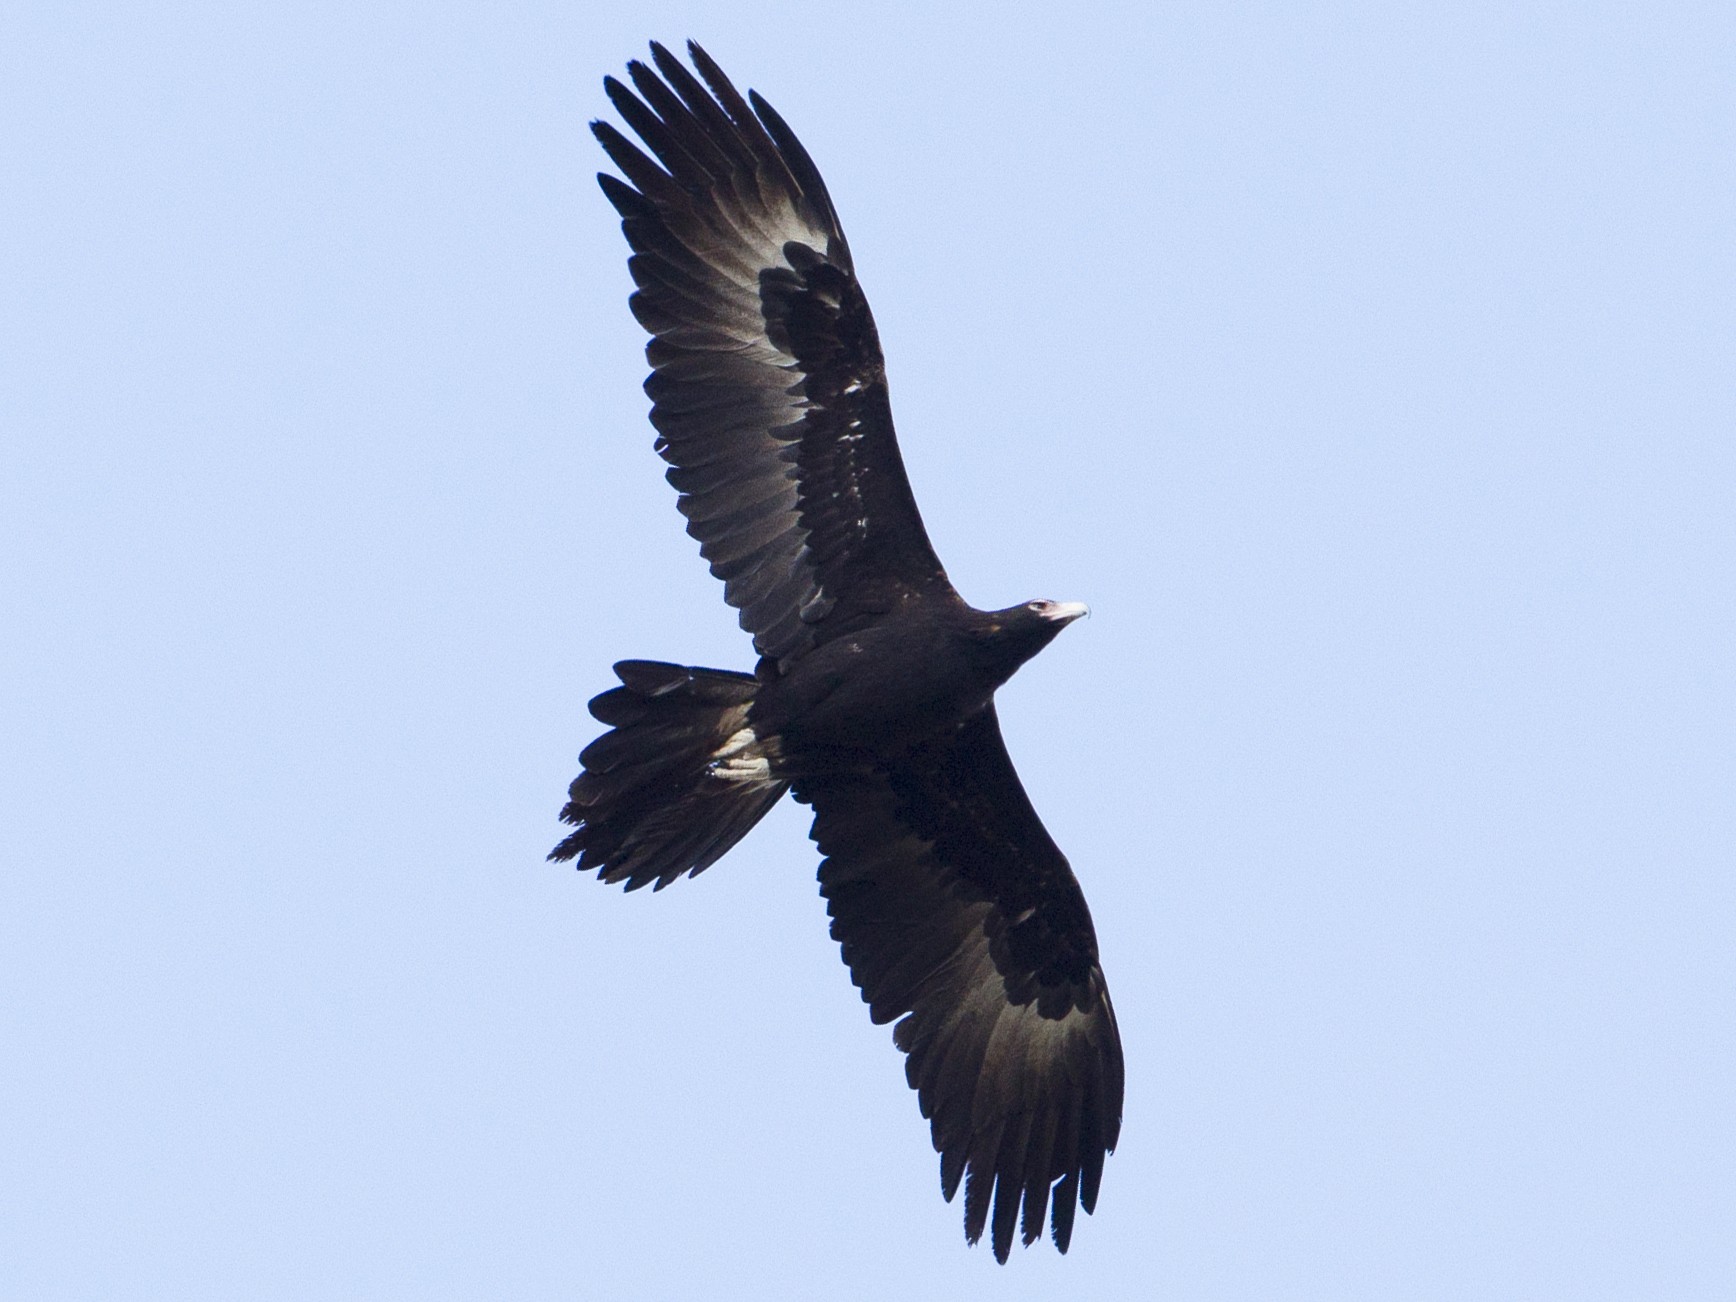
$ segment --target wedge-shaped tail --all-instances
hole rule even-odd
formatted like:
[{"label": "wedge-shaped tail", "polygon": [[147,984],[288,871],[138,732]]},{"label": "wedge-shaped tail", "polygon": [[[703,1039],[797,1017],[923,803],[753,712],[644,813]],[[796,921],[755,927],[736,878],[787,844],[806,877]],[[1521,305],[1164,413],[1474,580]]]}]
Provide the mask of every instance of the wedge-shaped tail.
[{"label": "wedge-shaped tail", "polygon": [[788,784],[772,776],[771,747],[755,735],[747,719],[758,684],[753,675],[634,659],[613,666],[622,685],[597,695],[588,706],[593,717],[612,728],[581,752],[584,770],[571,786],[562,819],[577,828],[550,853],[554,861],[577,859],[580,870],[596,869],[601,880],[635,889],[651,883],[659,890],[684,874],[697,874],[730,850],[785,792]]}]

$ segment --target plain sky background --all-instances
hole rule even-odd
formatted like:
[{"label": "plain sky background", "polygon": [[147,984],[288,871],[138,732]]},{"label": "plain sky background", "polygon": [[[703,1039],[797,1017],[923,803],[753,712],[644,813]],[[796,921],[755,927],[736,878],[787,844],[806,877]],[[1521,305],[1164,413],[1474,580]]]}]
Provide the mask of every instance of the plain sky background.
[{"label": "plain sky background", "polygon": [[[0,1293],[21,1298],[1212,1299],[1728,1299],[1736,1295],[1736,15],[1729,3],[1146,4],[1021,13],[1004,5],[25,3],[0,16]],[[695,38],[785,113],[828,177],[882,330],[906,461],[938,551],[970,600],[1087,599],[1095,609],[1000,694],[1009,747],[1091,901],[1129,1058],[1123,1143],[1070,1253],[967,1250],[887,1028],[872,1027],[828,937],[803,810],[787,805],[701,879],[630,897],[542,860],[611,660],[632,655],[747,668],[750,651],[681,526],[644,418],[642,351],[616,219],[593,184],[602,78],[657,39]]]}]

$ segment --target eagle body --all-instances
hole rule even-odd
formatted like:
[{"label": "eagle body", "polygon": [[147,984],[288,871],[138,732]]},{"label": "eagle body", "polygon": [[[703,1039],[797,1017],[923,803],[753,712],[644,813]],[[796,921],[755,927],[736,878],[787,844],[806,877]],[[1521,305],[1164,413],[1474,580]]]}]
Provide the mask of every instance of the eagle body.
[{"label": "eagle body", "polygon": [[896,1022],[893,1035],[940,1159],[943,1196],[963,1190],[966,1239],[988,1234],[997,1260],[1044,1231],[1066,1252],[1077,1209],[1094,1210],[1105,1159],[1119,1137],[1124,1081],[1122,1050],[1089,912],[1073,871],[1035,813],[1006,751],[995,712],[994,691],[1086,608],[1042,599],[995,611],[975,610],[954,590],[930,544],[899,454],[877,331],[832,202],[812,161],[782,118],[754,92],[744,98],[698,45],[689,44],[692,71],[660,45],[604,89],[639,143],[601,121],[592,130],[623,176],[599,176],[631,249],[632,313],[648,333],[650,417],[680,512],[760,657],[753,673],[633,659],[615,664],[618,685],[592,698],[589,712],[608,729],[585,748],[561,818],[574,829],[550,854],[628,889],[661,889],[716,862],[786,793],[810,806],[832,934],[875,1023]]},{"label": "eagle body", "polygon": [[995,690],[1022,664],[1048,643],[1071,617],[1046,618],[1027,604],[996,612],[978,611],[950,595],[907,601],[872,624],[824,644],[780,672],[774,661],[762,661],[759,671],[763,684],[749,717],[759,732],[781,738],[784,769],[791,775],[826,764],[827,757],[859,755],[862,761],[890,760],[913,745],[957,727],[989,706]]}]

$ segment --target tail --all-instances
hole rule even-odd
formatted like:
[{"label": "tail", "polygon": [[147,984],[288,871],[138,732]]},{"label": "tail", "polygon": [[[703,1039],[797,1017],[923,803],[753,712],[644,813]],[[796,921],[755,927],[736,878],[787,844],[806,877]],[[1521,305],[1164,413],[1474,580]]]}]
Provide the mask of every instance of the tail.
[{"label": "tail", "polygon": [[758,684],[753,675],[647,661],[622,661],[613,667],[623,686],[603,692],[590,701],[590,714],[613,729],[587,746],[580,756],[585,771],[572,783],[561,819],[577,828],[548,857],[561,862],[577,857],[580,870],[597,869],[600,880],[636,889],[652,882],[660,890],[685,873],[693,876],[713,863],[742,838],[784,793],[789,784],[771,775],[772,746],[755,736],[747,720]]}]

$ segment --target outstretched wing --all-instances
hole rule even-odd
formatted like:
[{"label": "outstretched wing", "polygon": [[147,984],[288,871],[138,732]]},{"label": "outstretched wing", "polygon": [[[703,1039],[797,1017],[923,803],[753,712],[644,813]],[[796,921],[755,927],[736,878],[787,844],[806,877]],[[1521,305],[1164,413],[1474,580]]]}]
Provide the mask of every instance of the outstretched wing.
[{"label": "outstretched wing", "polygon": [[1028,1245],[1039,1236],[1053,1185],[1050,1222],[1055,1245],[1066,1251],[1077,1205],[1094,1210],[1105,1155],[1115,1147],[1120,1125],[1124,1075],[1122,1052],[1088,910],[1068,863],[1044,829],[1011,766],[992,706],[968,720],[950,739],[923,747],[894,767],[870,773],[798,780],[795,794],[815,808],[812,836],[827,857],[819,873],[835,937],[877,1024],[901,1017],[894,1033],[941,1159],[942,1189],[949,1202],[965,1177],[965,1229],[972,1243],[983,1233],[993,1201],[992,1250],[1004,1262],[1023,1201],[1022,1239]]},{"label": "outstretched wing", "polygon": [[689,52],[704,85],[661,45],[651,45],[656,71],[637,61],[628,65],[634,90],[607,78],[607,95],[652,156],[604,122],[592,124],[597,138],[631,184],[604,173],[599,182],[623,219],[636,289],[630,307],[649,333],[651,420],[692,533],[761,654],[785,660],[890,608],[909,591],[948,583],[921,522],[896,445],[877,333],[827,190],[807,153],[777,113],[754,92],[746,102],[700,47],[690,43]]}]

